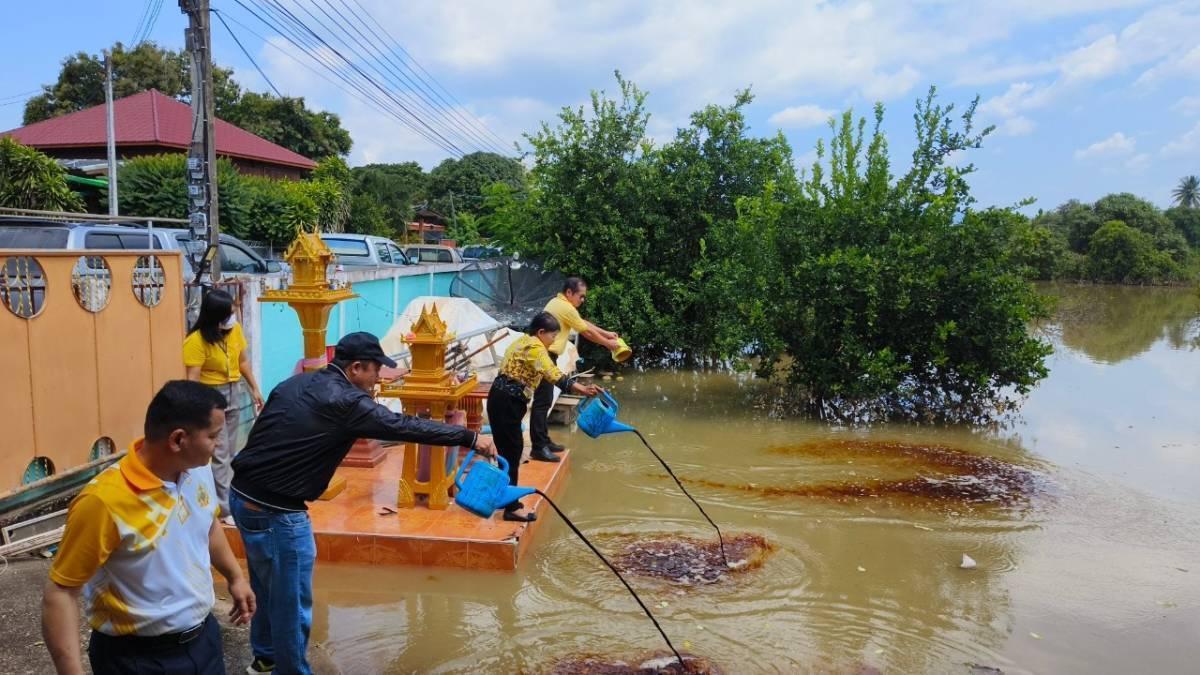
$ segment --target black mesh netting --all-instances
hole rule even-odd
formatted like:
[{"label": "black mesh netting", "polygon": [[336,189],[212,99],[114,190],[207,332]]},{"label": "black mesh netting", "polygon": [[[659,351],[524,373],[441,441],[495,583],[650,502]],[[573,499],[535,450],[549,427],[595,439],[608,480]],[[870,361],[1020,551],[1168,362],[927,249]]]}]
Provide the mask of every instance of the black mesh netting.
[{"label": "black mesh netting", "polygon": [[474,262],[462,269],[451,282],[450,295],[471,300],[500,323],[523,329],[538,312],[542,311],[548,301],[561,291],[565,278],[561,273],[544,270],[541,264],[532,261],[502,258]]}]

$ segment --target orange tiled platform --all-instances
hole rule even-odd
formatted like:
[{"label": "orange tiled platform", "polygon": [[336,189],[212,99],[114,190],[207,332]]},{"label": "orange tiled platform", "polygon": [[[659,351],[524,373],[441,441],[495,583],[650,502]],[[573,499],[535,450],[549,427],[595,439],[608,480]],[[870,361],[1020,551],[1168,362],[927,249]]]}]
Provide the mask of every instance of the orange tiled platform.
[{"label": "orange tiled platform", "polygon": [[[397,513],[380,515],[385,506],[395,509],[403,451],[399,445],[390,449],[384,462],[373,468],[340,468],[336,474],[346,479],[346,489],[330,501],[309,504],[319,562],[339,562],[380,565],[416,565],[501,570],[514,570],[539,527],[550,517],[550,508],[538,494],[525,497],[523,502],[537,511],[538,520],[529,524],[503,521],[498,513],[489,519],[482,519],[452,504],[446,511],[434,511],[419,505],[413,509],[397,509]],[[558,496],[569,470],[570,450],[563,453],[561,463],[529,462],[521,466],[521,485],[537,487],[553,497]],[[245,556],[236,528],[227,527],[226,532],[236,555]]]}]

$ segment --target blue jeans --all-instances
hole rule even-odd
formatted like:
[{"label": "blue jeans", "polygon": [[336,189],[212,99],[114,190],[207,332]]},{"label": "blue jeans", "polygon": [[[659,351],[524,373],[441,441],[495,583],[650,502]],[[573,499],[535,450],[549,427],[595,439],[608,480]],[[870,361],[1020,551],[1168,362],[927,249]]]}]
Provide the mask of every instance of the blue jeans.
[{"label": "blue jeans", "polygon": [[316,554],[315,541],[307,512],[283,512],[269,511],[244,499],[241,495],[231,490],[229,496],[231,511],[244,544],[252,589],[256,595],[257,609],[251,623],[251,646],[255,657],[275,662],[275,673],[282,675],[312,675],[306,656],[312,620],[312,576]]}]

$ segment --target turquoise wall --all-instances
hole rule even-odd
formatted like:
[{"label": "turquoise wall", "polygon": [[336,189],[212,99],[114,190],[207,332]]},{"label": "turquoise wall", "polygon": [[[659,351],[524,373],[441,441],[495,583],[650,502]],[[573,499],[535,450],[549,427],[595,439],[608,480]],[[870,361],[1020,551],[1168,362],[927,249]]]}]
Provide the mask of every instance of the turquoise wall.
[{"label": "turquoise wall", "polygon": [[[370,332],[382,338],[390,328],[397,317],[393,312],[393,283],[398,284],[398,302],[394,304],[397,312],[402,312],[414,298],[426,295],[448,296],[455,272],[433,273],[432,294],[430,290],[430,275],[413,275],[356,282],[352,284],[353,291],[360,297],[340,303],[331,311],[327,329],[327,343],[333,345],[346,333],[361,331]],[[295,312],[284,303],[259,303],[261,313],[262,351],[260,385],[265,395],[279,383],[291,375],[303,356],[301,330]]]}]

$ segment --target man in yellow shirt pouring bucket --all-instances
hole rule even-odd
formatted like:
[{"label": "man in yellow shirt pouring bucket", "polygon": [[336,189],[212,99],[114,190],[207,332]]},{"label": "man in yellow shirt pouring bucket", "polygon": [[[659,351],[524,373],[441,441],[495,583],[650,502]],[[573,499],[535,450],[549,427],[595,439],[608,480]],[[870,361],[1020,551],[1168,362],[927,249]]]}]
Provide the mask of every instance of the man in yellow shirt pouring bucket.
[{"label": "man in yellow shirt pouring bucket", "polygon": [[[556,361],[565,348],[571,331],[575,331],[585,338],[613,352],[616,359],[623,362],[631,352],[617,333],[605,330],[582,318],[578,308],[585,302],[588,291],[588,284],[580,277],[570,277],[565,280],[562,292],[548,302],[544,309],[557,319],[561,328],[557,337],[548,348],[551,357]],[[558,462],[559,458],[553,453],[564,451],[565,447],[551,440],[548,429],[548,417],[554,399],[554,384],[547,379],[542,381],[535,391],[531,406],[530,421],[531,459],[549,462]]]}]

